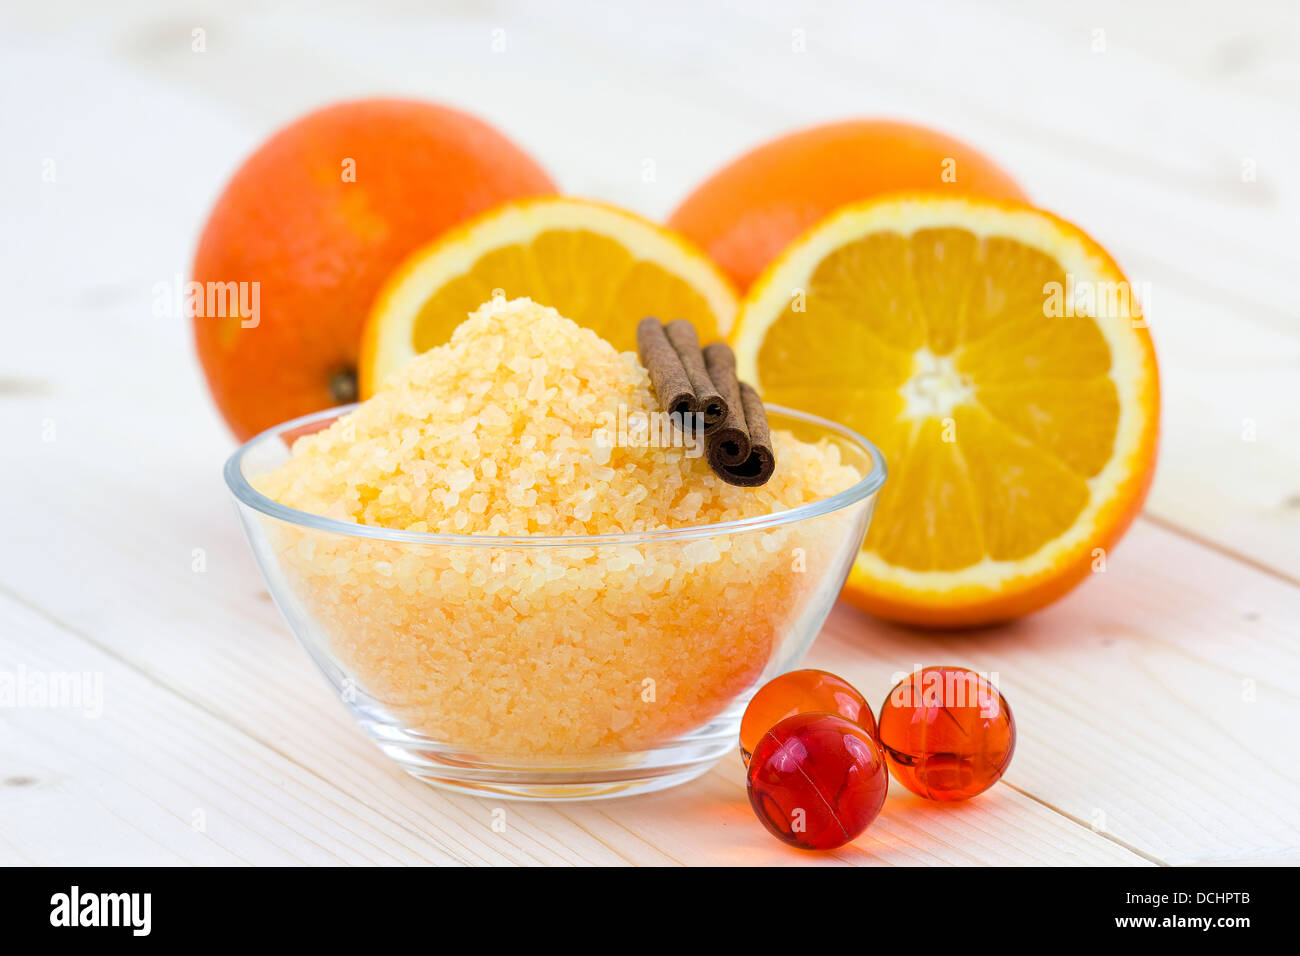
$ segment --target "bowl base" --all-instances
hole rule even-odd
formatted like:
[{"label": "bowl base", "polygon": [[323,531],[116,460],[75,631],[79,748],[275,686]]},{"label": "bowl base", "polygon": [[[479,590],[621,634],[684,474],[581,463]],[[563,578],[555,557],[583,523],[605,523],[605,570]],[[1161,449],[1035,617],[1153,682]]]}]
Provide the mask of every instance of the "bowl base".
[{"label": "bowl base", "polygon": [[697,731],[644,751],[585,756],[539,764],[459,751],[416,736],[391,724],[363,719],[359,722],[379,748],[412,776],[435,787],[471,795],[523,801],[561,801],[605,799],[647,793],[683,784],[708,772],[724,755],[736,752],[740,704],[734,704]]},{"label": "bowl base", "polygon": [[707,762],[669,772],[662,769],[627,779],[594,779],[587,781],[576,781],[569,777],[566,782],[516,780],[510,781],[465,780],[431,768],[404,767],[408,773],[417,779],[439,789],[474,796],[525,802],[593,801],[646,794],[684,784],[707,773],[721,758],[716,758]]}]

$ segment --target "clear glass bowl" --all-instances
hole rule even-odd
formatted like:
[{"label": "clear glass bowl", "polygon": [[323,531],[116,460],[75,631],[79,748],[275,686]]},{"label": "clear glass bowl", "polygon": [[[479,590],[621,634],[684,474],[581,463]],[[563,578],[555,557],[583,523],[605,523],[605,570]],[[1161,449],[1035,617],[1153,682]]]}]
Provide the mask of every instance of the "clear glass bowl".
[{"label": "clear glass bowl", "polygon": [[465,792],[529,799],[586,799],[646,792],[691,780],[736,747],[740,716],[749,697],[764,681],[797,665],[812,644],[840,590],[868,527],[886,466],[879,451],[855,432],[811,415],[769,405],[770,425],[810,442],[831,441],[864,478],[835,496],[762,517],[650,533],[519,537],[422,533],[363,526],[289,508],[257,492],[248,480],[284,462],[295,439],[325,427],[351,407],[331,409],[273,427],[242,446],[225,464],[225,477],[270,593],[292,630],[365,732],[408,772],[429,783]]}]

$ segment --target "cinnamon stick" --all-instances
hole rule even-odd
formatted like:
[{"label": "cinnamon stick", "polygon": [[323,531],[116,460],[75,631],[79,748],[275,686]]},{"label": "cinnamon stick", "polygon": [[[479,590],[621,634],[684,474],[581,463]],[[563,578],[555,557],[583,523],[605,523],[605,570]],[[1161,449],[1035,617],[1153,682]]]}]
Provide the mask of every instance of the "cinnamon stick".
[{"label": "cinnamon stick", "polygon": [[637,325],[637,347],[639,359],[649,372],[655,393],[664,409],[671,415],[679,416],[678,421],[685,426],[687,420],[685,416],[696,412],[696,395],[684,365],[657,318],[647,316]]},{"label": "cinnamon stick", "polygon": [[710,443],[716,447],[715,456],[722,466],[734,466],[743,464],[750,456],[751,444],[745,418],[735,366],[734,352],[727,343],[717,342],[703,348],[703,357],[709,377],[722,396],[728,408],[727,416],[712,435],[708,436]]},{"label": "cinnamon stick", "polygon": [[679,319],[668,323],[664,328],[665,335],[679,357],[694,393],[695,401],[694,411],[703,415],[704,433],[706,437],[714,433],[727,417],[729,407],[709,375],[695,328],[688,320]]},{"label": "cinnamon stick", "polygon": [[719,448],[714,442],[707,442],[706,449],[710,466],[724,481],[741,487],[756,487],[764,484],[770,479],[775,467],[775,459],[770,434],[770,429],[761,399],[752,387],[743,382],[738,385],[750,443],[750,454],[745,461],[737,465],[726,465],[718,458]]},{"label": "cinnamon stick", "polygon": [[661,406],[677,419],[679,427],[690,427],[685,416],[697,414],[703,417],[706,458],[712,470],[726,482],[743,487],[754,487],[767,483],[775,469],[775,458],[765,410],[756,390],[737,379],[734,353],[726,343],[715,343],[702,350],[694,327],[687,320],[676,320],[663,326],[655,317],[645,317],[637,326],[637,346],[639,358],[650,374],[652,385]]}]

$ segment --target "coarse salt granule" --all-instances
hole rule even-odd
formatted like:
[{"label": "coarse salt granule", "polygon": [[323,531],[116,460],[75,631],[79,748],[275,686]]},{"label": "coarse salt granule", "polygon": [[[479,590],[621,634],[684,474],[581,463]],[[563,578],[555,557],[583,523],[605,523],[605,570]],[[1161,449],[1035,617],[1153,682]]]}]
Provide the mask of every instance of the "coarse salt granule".
[{"label": "coarse salt granule", "polygon": [[[850,517],[834,514],[764,530],[639,544],[576,544],[541,547],[393,542],[322,532],[267,519],[290,585],[346,671],[403,726],[469,751],[527,758],[642,749],[701,725],[749,687],[793,628],[828,562],[838,560]],[[619,353],[596,334],[527,299],[487,303],[457,328],[449,342],[414,359],[352,413],[297,441],[287,462],[252,482],[265,495],[300,510],[384,528],[483,536],[565,536],[655,531],[766,515],[830,496],[860,480],[833,444],[809,445],[780,430],[772,435],[778,465],[771,481],[758,488],[738,488],[722,481],[684,447],[630,447],[615,440],[614,423],[658,411],[646,372],[632,353]]]}]

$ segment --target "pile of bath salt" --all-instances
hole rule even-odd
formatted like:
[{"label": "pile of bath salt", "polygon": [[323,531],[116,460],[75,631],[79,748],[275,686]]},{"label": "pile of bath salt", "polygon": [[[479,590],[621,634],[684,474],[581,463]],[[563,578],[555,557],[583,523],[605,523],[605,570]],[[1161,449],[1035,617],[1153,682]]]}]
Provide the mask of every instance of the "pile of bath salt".
[{"label": "pile of bath salt", "polygon": [[260,492],[292,508],[356,523],[402,530],[485,535],[573,535],[647,531],[703,524],[773,513],[826,497],[850,486],[861,477],[831,445],[810,445],[779,431],[772,436],[778,465],[772,480],[758,488],[737,488],[715,477],[694,443],[669,429],[638,432],[626,424],[652,421],[659,413],[647,373],[633,353],[620,353],[594,333],[527,298],[486,303],[457,328],[448,343],[421,355],[390,377],[373,397],[323,431],[298,439],[287,463],[253,481]]}]

